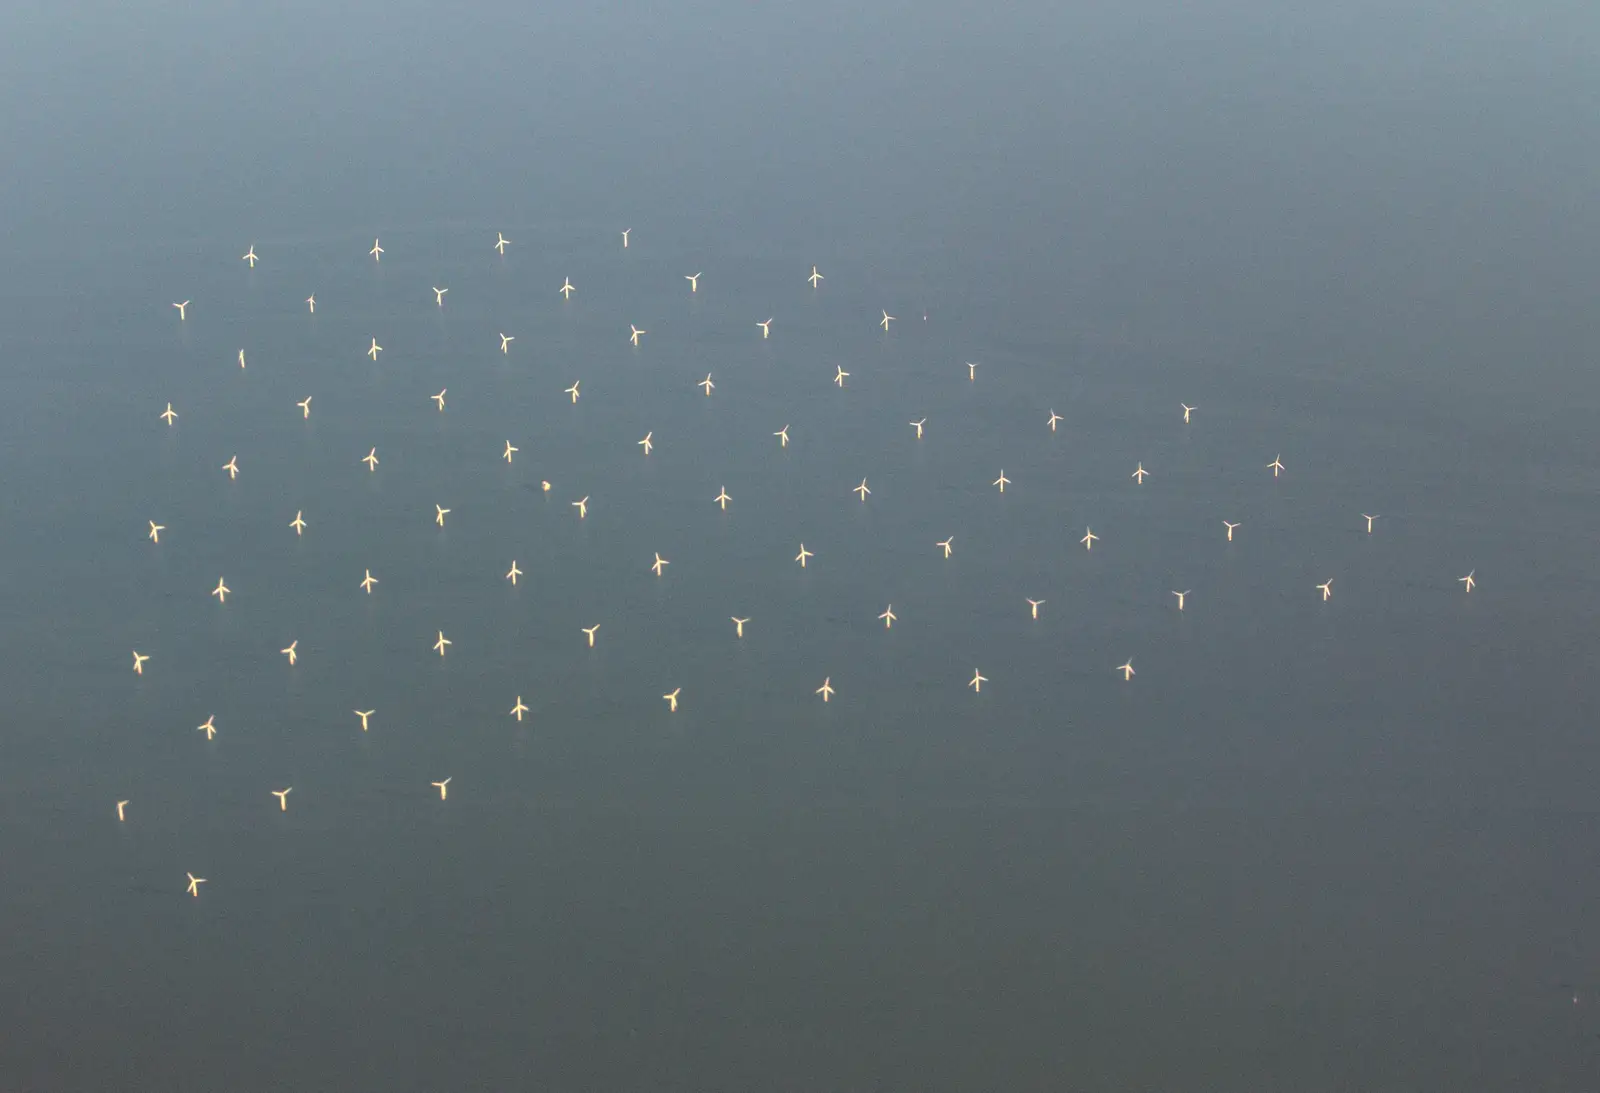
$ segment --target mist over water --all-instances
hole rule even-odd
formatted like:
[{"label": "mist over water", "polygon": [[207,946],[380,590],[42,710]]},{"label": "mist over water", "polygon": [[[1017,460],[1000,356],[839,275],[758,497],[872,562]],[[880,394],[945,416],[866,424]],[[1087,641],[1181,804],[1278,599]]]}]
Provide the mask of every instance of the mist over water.
[{"label": "mist over water", "polygon": [[0,200],[0,322],[1,580],[0,1086],[9,1089],[1577,1089],[1600,1073],[1594,544],[1600,531],[1592,281],[1597,23],[1581,6],[1073,8],[813,4],[785,9],[382,5],[235,7],[178,3],[0,14]]}]

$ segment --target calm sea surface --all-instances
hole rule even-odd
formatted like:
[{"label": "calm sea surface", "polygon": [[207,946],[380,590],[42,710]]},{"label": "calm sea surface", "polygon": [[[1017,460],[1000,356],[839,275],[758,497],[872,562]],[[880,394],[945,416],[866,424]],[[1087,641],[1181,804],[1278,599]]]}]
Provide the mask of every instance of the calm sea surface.
[{"label": "calm sea surface", "polygon": [[253,11],[166,4],[1,16],[6,262],[0,264],[0,691],[0,1089],[325,1090],[1579,1090],[1600,1087],[1600,653],[1593,255],[1599,250],[1596,19],[1583,8],[1214,12],[817,6],[766,15],[702,4],[651,15],[374,5]]}]

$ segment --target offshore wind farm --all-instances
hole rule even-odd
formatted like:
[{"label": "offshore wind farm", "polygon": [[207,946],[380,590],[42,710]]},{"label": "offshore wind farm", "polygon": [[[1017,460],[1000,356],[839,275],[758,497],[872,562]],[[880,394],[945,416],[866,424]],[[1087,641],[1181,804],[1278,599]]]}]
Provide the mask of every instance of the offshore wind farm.
[{"label": "offshore wind farm", "polygon": [[[884,151],[845,140],[863,124],[841,99],[778,108],[788,77],[704,52],[705,11],[657,19],[659,45],[581,115],[653,123],[675,138],[632,171],[543,113],[506,170],[428,159],[461,136],[360,92],[397,85],[372,62],[336,75],[329,44],[296,46],[313,86],[416,154],[363,174],[272,134],[260,107],[226,87],[192,110],[190,137],[99,138],[128,184],[46,170],[62,152],[23,122],[15,173],[37,197],[0,280],[0,353],[8,363],[1,683],[11,700],[0,771],[4,1000],[0,1084],[18,1088],[1217,1088],[1541,1088],[1581,1082],[1600,1050],[1600,960],[1584,911],[1594,903],[1592,675],[1597,463],[1584,424],[1600,402],[1575,264],[1600,228],[1578,215],[1553,232],[1554,183],[1532,171],[1467,182],[1468,153],[1442,139],[1401,149],[1321,103],[1345,76],[1312,62],[1292,76],[1239,40],[1180,51],[1204,92],[1191,104],[1159,81],[1120,105],[1085,74],[1117,57],[1155,74],[1118,15],[1077,28],[1049,13],[1004,13],[978,31],[938,8],[892,44],[922,98],[875,69],[848,79],[851,94],[894,109]],[[628,98],[625,87],[667,86],[665,57],[702,56],[753,99],[716,105],[726,122],[764,102],[823,169],[816,181],[758,171],[678,104]],[[1371,102],[1412,128],[1432,93],[1405,82],[1377,30],[1274,16],[1303,60],[1331,40],[1373,61]],[[435,58],[458,105],[525,99],[535,77],[500,68],[474,78],[463,38],[431,41],[404,15],[374,33]],[[570,57],[504,12],[472,16],[575,80],[615,14],[562,15]],[[882,15],[841,13],[837,39],[796,24],[797,56],[843,64],[881,38]],[[1343,136],[1377,181],[1295,168],[1324,154],[1295,118]],[[920,67],[961,41],[977,105],[957,106]],[[92,79],[49,107],[65,131],[116,100]],[[1276,120],[1258,143],[1208,111],[1238,92]],[[177,33],[279,36],[281,15],[233,14]],[[282,170],[257,176],[226,136],[230,119],[281,153]],[[1442,132],[1541,146],[1453,104]],[[1462,48],[1491,40],[1491,24],[1461,15],[1446,38]],[[1594,77],[1553,63],[1532,86],[1548,95]],[[1231,156],[1171,130],[1173,110],[1193,133],[1230,134]],[[163,104],[171,90],[130,75],[128,102]],[[92,257],[60,244],[68,220],[103,243]],[[329,43],[350,40],[359,20],[331,13]],[[743,15],[732,34],[758,41],[765,17]],[[18,52],[12,83],[47,78]],[[177,48],[123,29],[157,59]],[[1022,108],[1034,138],[997,122]]]}]

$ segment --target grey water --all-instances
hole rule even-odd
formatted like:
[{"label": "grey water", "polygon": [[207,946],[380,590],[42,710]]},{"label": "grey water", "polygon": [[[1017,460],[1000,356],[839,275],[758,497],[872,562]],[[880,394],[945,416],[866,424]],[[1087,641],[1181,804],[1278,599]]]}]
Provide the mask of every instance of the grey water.
[{"label": "grey water", "polygon": [[1600,20],[1584,5],[849,5],[825,0],[787,8],[371,4],[15,6],[0,15],[0,367],[0,691],[0,1089],[1577,1090],[1600,1085],[1600,938],[1596,411]]}]

